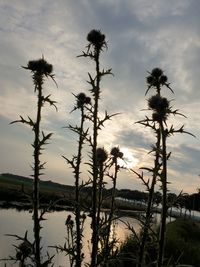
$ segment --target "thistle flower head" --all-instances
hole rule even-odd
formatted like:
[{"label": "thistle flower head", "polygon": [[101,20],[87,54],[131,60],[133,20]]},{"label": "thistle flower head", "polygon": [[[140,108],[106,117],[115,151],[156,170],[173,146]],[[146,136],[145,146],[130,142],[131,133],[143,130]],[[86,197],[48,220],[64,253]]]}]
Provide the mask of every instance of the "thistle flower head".
[{"label": "thistle flower head", "polygon": [[168,114],[170,110],[169,104],[169,100],[168,102],[167,98],[162,97],[158,94],[153,96],[148,100],[148,105],[150,109],[154,110],[154,114],[153,112],[152,117],[153,121],[158,121],[158,122],[162,120],[166,120]]},{"label": "thistle flower head", "polygon": [[161,121],[166,119],[166,114],[158,113],[159,112],[154,112],[152,115],[152,120],[155,122],[161,122]]},{"label": "thistle flower head", "polygon": [[68,216],[65,223],[66,226],[73,227],[74,223],[75,222],[71,219],[71,215],[68,215]]},{"label": "thistle flower head", "polygon": [[156,77],[154,78],[159,78],[163,73],[163,71],[159,68],[154,68],[151,72],[151,76]]},{"label": "thistle flower head", "polygon": [[92,44],[95,48],[99,48],[99,49],[103,47],[105,44],[105,35],[100,32],[102,31],[98,30],[93,29],[93,30],[90,31],[87,36],[87,39],[91,45]]},{"label": "thistle flower head", "polygon": [[146,78],[147,84],[152,85],[154,81],[154,77],[151,75]]},{"label": "thistle flower head", "polygon": [[53,72],[53,66],[47,62],[47,61],[43,59],[45,58],[41,58],[41,59],[29,61],[27,65],[28,66],[23,68],[28,69],[35,73],[41,74],[41,75],[43,74],[47,76],[52,74],[51,73]]},{"label": "thistle flower head", "polygon": [[76,96],[77,98],[77,106],[78,108],[83,107],[84,104],[86,104],[86,105],[91,103],[91,98],[86,96],[84,93],[80,93]]},{"label": "thistle flower head", "polygon": [[168,102],[167,98],[161,97],[161,96],[157,94],[157,95],[152,96],[148,101],[148,104],[149,108],[155,110],[159,112],[159,111],[168,109],[169,107],[169,100]]},{"label": "thistle flower head", "polygon": [[160,83],[163,85],[166,84],[166,83],[168,79],[169,78],[165,75],[161,75],[160,79]]},{"label": "thistle flower head", "polygon": [[97,162],[98,164],[102,164],[107,160],[108,156],[108,155],[107,151],[103,148],[97,148],[96,152],[96,156]]},{"label": "thistle flower head", "polygon": [[65,225],[68,225],[71,220],[71,215],[68,215],[67,219],[66,220]]},{"label": "thistle flower head", "polygon": [[119,147],[113,147],[111,150],[110,154],[114,157],[112,158],[122,158],[123,157],[123,153],[120,151]]},{"label": "thistle flower head", "polygon": [[23,242],[19,245],[17,249],[19,250],[17,252],[16,255],[17,260],[21,260],[22,258],[26,258],[32,254],[32,248],[30,244],[26,241]]},{"label": "thistle flower head", "polygon": [[173,91],[170,87],[168,82],[167,84],[168,78],[167,76],[163,74],[163,70],[159,68],[154,68],[151,72],[149,76],[146,77],[146,81],[148,85],[148,90],[147,88],[146,95],[147,93],[151,87],[155,87],[155,88],[159,94],[161,87],[161,86],[165,85],[165,86],[173,92]]}]

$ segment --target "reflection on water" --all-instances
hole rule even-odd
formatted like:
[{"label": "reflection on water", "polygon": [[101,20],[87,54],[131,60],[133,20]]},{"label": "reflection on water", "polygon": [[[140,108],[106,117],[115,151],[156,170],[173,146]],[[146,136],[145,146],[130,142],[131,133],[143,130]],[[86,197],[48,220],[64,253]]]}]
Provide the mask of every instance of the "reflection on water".
[{"label": "reflection on water", "polygon": [[[16,234],[23,237],[25,232],[27,229],[29,238],[31,241],[33,237],[32,232],[33,224],[31,216],[33,215],[27,211],[23,211],[19,212],[15,210],[11,209],[7,210],[2,209],[0,212],[0,258],[6,258],[10,255],[15,255],[15,248],[11,245],[15,243],[15,239],[12,237],[5,236],[5,234]],[[65,241],[66,232],[65,221],[68,215],[71,214],[73,219],[73,216],[71,212],[61,211],[63,212],[53,212],[46,215],[47,220],[42,223],[43,227],[41,231],[42,241],[43,250],[45,255],[45,249],[49,249],[48,250],[51,256],[55,253],[55,249],[51,248],[48,248],[48,246],[52,246],[60,244],[63,245]],[[90,218],[87,218],[85,222],[84,232],[83,249],[84,247],[85,261],[87,262],[89,259],[89,251],[90,235],[91,231],[90,226]],[[116,226],[116,230],[117,238],[122,242],[130,232],[126,228],[125,224],[120,221],[117,221]],[[56,267],[63,266],[69,267],[68,261],[68,257],[65,257],[63,252],[63,254],[55,255],[54,260]],[[137,220],[133,218],[123,217],[122,219],[130,223],[135,228],[136,232],[139,231],[140,226]],[[12,266],[14,267],[19,265],[12,262],[7,263],[7,267]],[[4,267],[6,262],[0,262],[0,267]]]}]

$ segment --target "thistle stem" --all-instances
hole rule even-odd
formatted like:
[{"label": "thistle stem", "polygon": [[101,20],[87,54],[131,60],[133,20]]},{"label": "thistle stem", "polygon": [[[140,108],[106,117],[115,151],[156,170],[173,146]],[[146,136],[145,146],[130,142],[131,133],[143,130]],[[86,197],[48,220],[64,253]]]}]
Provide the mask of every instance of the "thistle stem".
[{"label": "thistle stem", "polygon": [[97,159],[96,155],[97,143],[98,129],[97,125],[98,117],[98,106],[100,90],[100,77],[99,64],[99,60],[100,50],[96,48],[95,53],[96,73],[96,88],[92,88],[95,90],[94,97],[94,103],[93,124],[93,145],[92,149],[93,175],[93,186],[92,193],[93,191],[92,200],[92,248],[91,263],[91,267],[95,267],[97,263],[98,240],[98,229],[96,213],[97,213],[97,184],[98,174]]},{"label": "thistle stem", "polygon": [[40,229],[39,212],[39,186],[40,166],[40,158],[39,160],[40,152],[40,125],[41,119],[42,99],[42,76],[38,77],[40,78],[37,85],[38,94],[37,115],[36,122],[34,130],[35,135],[34,146],[34,178],[33,199],[33,208],[34,228],[35,249],[35,254],[36,266],[40,267],[40,260],[41,262],[40,255]]},{"label": "thistle stem", "polygon": [[114,166],[115,168],[113,180],[113,186],[112,191],[111,202],[110,213],[108,221],[108,227],[106,239],[105,250],[105,262],[106,262],[109,256],[110,252],[109,243],[111,227],[113,219],[114,211],[115,207],[115,203],[116,187],[117,175],[119,168],[118,164],[117,163],[117,159],[114,159]]},{"label": "thistle stem", "polygon": [[82,263],[81,254],[81,244],[82,236],[81,238],[80,219],[80,190],[79,186],[80,174],[80,168],[81,160],[82,150],[84,139],[83,133],[84,117],[84,108],[82,105],[81,110],[81,123],[80,127],[79,144],[78,149],[77,162],[75,170],[75,191],[76,189],[75,196],[75,202],[76,200],[75,207],[75,213],[76,231],[76,236],[77,253],[76,262],[76,267],[81,267],[81,261]]},{"label": "thistle stem", "polygon": [[162,184],[162,194],[163,192],[162,201],[162,205],[161,222],[159,240],[159,247],[158,256],[157,267],[162,267],[163,262],[164,250],[165,236],[166,228],[167,208],[167,164],[166,145],[166,136],[163,124],[163,122],[160,123],[160,124],[162,143],[162,163],[163,167],[161,176]]},{"label": "thistle stem", "polygon": [[143,266],[145,247],[146,241],[148,236],[148,232],[150,228],[150,222],[152,211],[152,206],[154,191],[155,186],[156,182],[156,179],[158,175],[159,165],[158,167],[160,154],[159,152],[160,150],[161,134],[159,129],[157,132],[157,134],[156,151],[154,163],[154,170],[152,179],[151,186],[149,191],[148,202],[146,213],[145,221],[143,229],[142,239],[141,241],[139,254],[138,267],[142,267]]},{"label": "thistle stem", "polygon": [[[97,244],[98,246],[99,238],[100,222],[100,216],[102,201],[102,195],[103,181],[104,173],[103,168],[103,164],[104,163],[100,164],[99,171],[99,176],[98,191],[97,189],[98,195],[97,212],[96,220],[97,228]],[[97,261],[97,266],[98,264],[98,260]],[[98,257],[96,258],[98,259]]]}]

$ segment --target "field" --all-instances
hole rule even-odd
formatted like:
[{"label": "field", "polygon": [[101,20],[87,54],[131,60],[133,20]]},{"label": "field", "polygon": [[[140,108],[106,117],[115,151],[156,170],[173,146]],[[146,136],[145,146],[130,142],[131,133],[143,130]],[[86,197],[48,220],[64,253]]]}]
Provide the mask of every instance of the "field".
[{"label": "field", "polygon": [[[32,192],[33,184],[33,180],[30,178],[20,176],[11,174],[1,174],[0,177],[0,201],[13,202],[30,203],[29,196],[31,196]],[[51,201],[56,201],[60,200],[60,204],[66,205],[70,205],[70,201],[73,197],[73,187],[71,186],[59,185],[61,184],[54,183],[50,181],[40,181],[40,191],[41,203],[48,203]]]},{"label": "field", "polygon": [[[0,174],[0,201],[3,202],[0,206],[7,208],[14,206],[18,206],[22,204],[24,208],[28,205],[28,209],[31,205],[29,198],[27,195],[31,196],[32,192],[33,185],[33,181],[31,178],[23,177],[18,175],[10,174]],[[51,201],[58,201],[57,206],[66,206],[68,207],[73,206],[74,194],[75,187],[73,186],[59,184],[51,181],[40,181],[40,195],[42,204],[47,204]],[[143,198],[145,194],[142,192],[121,190],[116,190],[118,195],[123,197],[122,199],[118,198],[116,201],[115,205],[117,209],[116,212],[117,214],[124,215],[132,217],[138,216],[138,212],[144,211],[146,206],[140,203],[128,200],[128,196],[131,197],[131,194],[137,198],[139,192]],[[91,187],[85,187],[81,194],[82,201],[86,206],[90,206],[91,200]],[[105,189],[105,193],[107,196],[103,203],[103,210],[110,210],[110,199],[109,197],[110,191]]]}]

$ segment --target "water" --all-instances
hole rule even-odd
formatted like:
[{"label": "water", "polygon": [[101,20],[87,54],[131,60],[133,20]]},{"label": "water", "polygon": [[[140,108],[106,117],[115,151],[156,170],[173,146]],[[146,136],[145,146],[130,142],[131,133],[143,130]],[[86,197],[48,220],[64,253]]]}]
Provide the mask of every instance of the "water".
[{"label": "water", "polygon": [[[7,236],[4,234],[9,234],[23,236],[27,229],[29,238],[31,241],[33,237],[32,233],[33,223],[32,218],[32,214],[27,211],[21,211],[19,212],[13,209],[0,209],[0,258],[8,258],[9,255],[15,255],[15,249],[12,244],[19,244],[16,242],[16,238]],[[54,260],[54,266],[59,267],[64,266],[69,267],[68,257],[65,256],[64,253],[56,254],[55,249],[51,248],[47,246],[63,245],[65,241],[66,231],[65,221],[68,215],[71,214],[73,218],[72,212],[61,211],[63,212],[53,212],[46,215],[45,217],[47,220],[42,222],[43,227],[41,231],[42,240],[43,252],[48,251],[50,255],[55,255]],[[91,232],[90,227],[90,218],[87,218],[85,222],[84,233],[83,247],[83,251],[85,255],[85,262],[89,261],[90,255],[88,245],[90,242],[90,236]],[[126,228],[125,224],[118,220],[116,226],[116,230],[117,238],[122,242],[131,232]],[[133,218],[123,217],[122,219],[127,222],[131,224],[135,229],[138,233],[140,226],[137,220]],[[15,267],[19,265],[11,261],[7,263],[7,267],[11,266]],[[4,267],[6,262],[0,262],[0,267]]]}]

